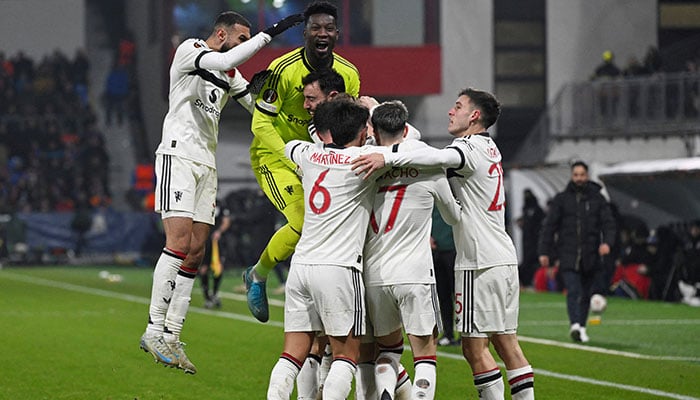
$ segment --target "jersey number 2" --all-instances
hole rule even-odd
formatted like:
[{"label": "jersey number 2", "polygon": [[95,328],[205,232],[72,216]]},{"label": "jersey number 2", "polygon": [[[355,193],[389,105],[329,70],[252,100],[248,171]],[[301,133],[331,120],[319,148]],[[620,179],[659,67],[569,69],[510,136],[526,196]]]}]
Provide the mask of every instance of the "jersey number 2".
[{"label": "jersey number 2", "polygon": [[499,163],[493,163],[489,169],[489,175],[494,176],[494,171],[498,179],[496,191],[491,203],[487,211],[498,211],[502,210],[504,204],[503,202],[499,203],[499,199],[501,195],[503,188],[503,170],[502,165],[499,161]]}]

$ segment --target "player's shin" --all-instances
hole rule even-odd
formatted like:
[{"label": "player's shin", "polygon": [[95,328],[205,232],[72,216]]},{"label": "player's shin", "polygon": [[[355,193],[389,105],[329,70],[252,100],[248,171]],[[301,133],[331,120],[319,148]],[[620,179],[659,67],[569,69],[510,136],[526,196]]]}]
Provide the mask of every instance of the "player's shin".
[{"label": "player's shin", "polygon": [[315,400],[319,389],[319,370],[321,359],[321,357],[313,354],[309,354],[306,359],[296,379],[297,387],[297,400]]},{"label": "player's shin", "polygon": [[363,362],[358,365],[356,376],[356,385],[355,389],[356,395],[356,400],[375,399],[377,398],[375,375],[375,364],[372,360],[371,362]]},{"label": "player's shin", "polygon": [[499,369],[495,367],[495,369],[474,374],[474,383],[477,389],[479,395],[479,399],[486,400],[500,400],[504,399],[504,384],[502,375]]},{"label": "player's shin", "polygon": [[182,330],[191,299],[191,295],[197,270],[189,268],[183,265],[180,268],[175,279],[175,287],[172,294],[172,299],[166,315],[165,324],[166,330],[164,337],[166,342],[171,343],[179,340],[180,333]]},{"label": "player's shin", "polygon": [[506,375],[508,380],[511,391],[512,400],[534,400],[534,374],[531,366],[529,365],[524,367],[512,370],[508,370]]},{"label": "player's shin", "polygon": [[328,375],[324,384],[323,395],[324,399],[342,400],[347,398],[351,390],[352,382],[356,372],[357,367],[354,361],[344,358],[336,358],[332,364]]},{"label": "player's shin", "polygon": [[380,352],[377,358],[375,369],[375,378],[377,394],[382,398],[389,396],[388,399],[393,399],[396,388],[399,371],[400,360],[403,350],[403,342],[389,348],[380,347]]},{"label": "player's shin", "polygon": [[414,357],[414,365],[415,375],[413,387],[413,398],[430,400],[435,397],[436,377],[436,356],[428,356],[424,357]]},{"label": "player's shin", "polygon": [[399,367],[397,381],[395,395],[395,400],[412,400],[412,383],[410,377],[402,364],[399,364]]},{"label": "player's shin", "polygon": [[267,393],[267,400],[289,400],[293,389],[295,380],[302,367],[302,363],[298,360],[287,353],[283,353],[273,368],[270,376],[270,380]]},{"label": "player's shin", "polygon": [[153,275],[153,281],[151,297],[149,309],[149,323],[147,329],[147,333],[153,335],[162,335],[165,324],[166,315],[172,298],[177,274],[187,254],[164,248],[156,264]]}]

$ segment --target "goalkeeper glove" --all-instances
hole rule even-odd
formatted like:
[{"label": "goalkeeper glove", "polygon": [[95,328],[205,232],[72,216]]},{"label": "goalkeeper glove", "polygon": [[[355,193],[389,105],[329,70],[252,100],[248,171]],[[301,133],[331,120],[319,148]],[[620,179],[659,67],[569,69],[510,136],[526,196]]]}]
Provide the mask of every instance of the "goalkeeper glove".
[{"label": "goalkeeper glove", "polygon": [[282,33],[288,29],[303,22],[305,18],[304,18],[303,14],[295,14],[286,17],[273,25],[262,31],[274,38],[276,36]]},{"label": "goalkeeper glove", "polygon": [[270,70],[262,70],[255,73],[252,77],[247,87],[248,90],[251,94],[256,95],[260,92],[264,85],[268,77],[271,75],[272,71]]}]

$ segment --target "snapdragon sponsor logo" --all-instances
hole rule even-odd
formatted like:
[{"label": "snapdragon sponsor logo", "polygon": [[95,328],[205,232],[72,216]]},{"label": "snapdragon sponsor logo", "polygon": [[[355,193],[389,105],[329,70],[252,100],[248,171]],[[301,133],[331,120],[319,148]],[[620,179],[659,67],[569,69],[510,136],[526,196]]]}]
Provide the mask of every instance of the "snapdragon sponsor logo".
[{"label": "snapdragon sponsor logo", "polygon": [[303,126],[308,125],[311,120],[310,118],[300,118],[295,116],[291,114],[290,113],[287,117],[287,121],[291,123],[298,124]]},{"label": "snapdragon sponsor logo", "polygon": [[220,113],[217,109],[216,107],[207,105],[201,100],[200,99],[196,99],[194,103],[195,107],[199,108],[203,111],[210,114],[214,114],[218,119],[220,117]]}]

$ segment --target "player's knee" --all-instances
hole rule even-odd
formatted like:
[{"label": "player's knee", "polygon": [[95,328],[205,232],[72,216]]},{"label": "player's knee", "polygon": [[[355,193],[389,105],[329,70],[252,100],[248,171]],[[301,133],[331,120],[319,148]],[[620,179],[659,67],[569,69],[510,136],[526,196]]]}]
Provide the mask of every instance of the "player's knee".
[{"label": "player's knee", "polygon": [[288,205],[283,211],[283,215],[284,214],[287,220],[288,224],[296,233],[300,235],[302,230],[304,217],[304,201],[298,201]]},{"label": "player's knee", "polygon": [[204,256],[204,248],[192,248],[188,254],[188,256],[185,262],[186,266],[192,269],[198,269],[202,263]]},{"label": "player's knee", "polygon": [[285,214],[288,224],[296,233],[301,234],[303,223],[304,218],[303,213],[289,212]]}]

